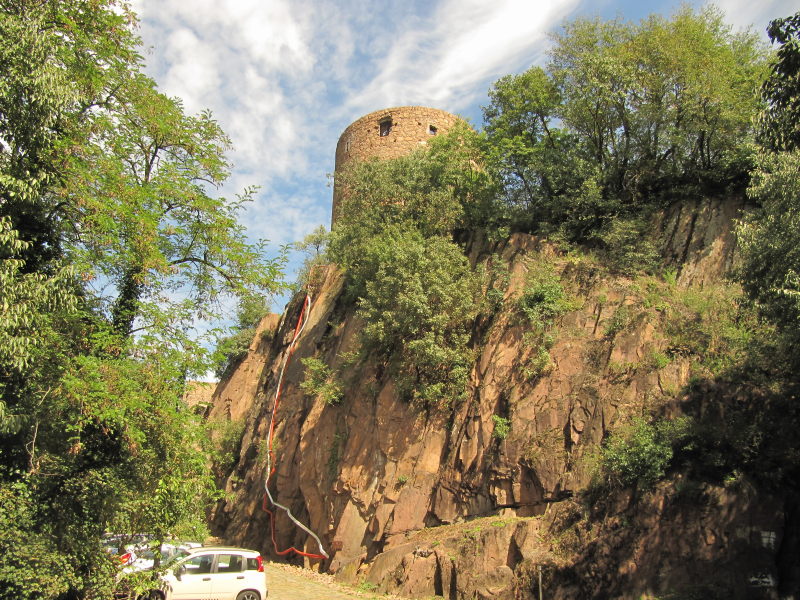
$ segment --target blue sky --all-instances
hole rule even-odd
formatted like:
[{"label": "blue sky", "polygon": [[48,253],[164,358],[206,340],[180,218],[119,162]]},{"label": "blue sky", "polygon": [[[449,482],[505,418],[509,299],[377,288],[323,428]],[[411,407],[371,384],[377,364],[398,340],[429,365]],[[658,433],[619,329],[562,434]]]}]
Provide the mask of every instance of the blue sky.
[{"label": "blue sky", "polygon": [[[382,107],[424,104],[462,115],[479,128],[489,86],[500,77],[545,62],[549,42],[547,34],[572,17],[585,16],[638,20],[651,13],[671,14],[678,6],[677,2],[590,0],[444,0],[395,2],[379,0],[134,0],[133,6],[140,17],[148,71],[167,95],[180,97],[191,114],[209,107],[233,141],[234,173],[221,193],[232,197],[246,185],[258,185],[261,190],[243,218],[252,238],[268,238],[271,248],[299,240],[319,225],[329,226],[331,197],[327,174],[332,172],[335,146],[342,129],[360,116]],[[716,3],[736,30],[750,26],[762,33],[770,19],[797,11],[797,0],[723,0]],[[288,266],[290,280],[299,261],[296,256]],[[285,298],[278,298],[274,308],[281,312]]]}]

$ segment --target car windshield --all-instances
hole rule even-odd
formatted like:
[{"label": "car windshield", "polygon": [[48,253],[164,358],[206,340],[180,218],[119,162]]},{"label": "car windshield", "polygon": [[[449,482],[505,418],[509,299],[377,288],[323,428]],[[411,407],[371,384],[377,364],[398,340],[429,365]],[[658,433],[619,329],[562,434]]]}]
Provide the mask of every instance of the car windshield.
[{"label": "car windshield", "polygon": [[168,568],[173,565],[178,561],[189,555],[188,551],[178,548],[175,554],[162,562],[162,567]]}]

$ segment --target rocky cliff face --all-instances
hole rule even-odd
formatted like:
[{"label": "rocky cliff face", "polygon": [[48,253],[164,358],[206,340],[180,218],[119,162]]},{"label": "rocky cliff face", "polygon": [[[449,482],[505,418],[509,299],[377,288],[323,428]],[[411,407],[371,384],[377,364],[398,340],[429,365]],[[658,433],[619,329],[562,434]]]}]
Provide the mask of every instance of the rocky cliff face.
[{"label": "rocky cliff face", "polygon": [[[690,586],[697,567],[717,563],[739,568],[741,589],[771,595],[783,518],[780,501],[721,489],[704,490],[721,510],[676,502],[674,481],[639,501],[648,508],[629,512],[632,499],[623,497],[599,516],[582,513],[572,498],[588,486],[593,456],[606,435],[632,415],[655,412],[678,414],[693,361],[665,334],[666,306],[680,290],[713,285],[733,261],[732,222],[743,203],[698,201],[674,208],[654,221],[665,259],[676,268],[676,282],[662,284],[611,277],[590,260],[576,259],[531,236],[517,234],[495,248],[474,246],[472,259],[492,261],[509,272],[500,309],[476,325],[473,341],[476,353],[468,401],[426,411],[397,398],[393,383],[374,362],[346,363],[358,343],[359,319],[342,297],[343,277],[333,265],[325,270],[294,358],[288,365],[276,432],[277,469],[273,494],[321,536],[332,558],[314,565],[351,581],[366,580],[382,591],[398,591],[411,597],[480,598],[536,598],[540,573],[549,598],[632,597]],[[273,555],[268,518],[262,509],[265,441],[279,367],[301,307],[301,298],[294,298],[281,318],[270,317],[274,335],[258,337],[239,369],[218,387],[212,417],[245,421],[238,461],[225,483],[230,496],[211,514],[213,531],[228,543],[251,546]],[[514,306],[532,263],[550,264],[576,301],[554,329],[549,364],[543,365]],[[340,405],[330,405],[303,392],[301,357],[317,357],[340,373],[345,392]],[[315,548],[286,518],[277,518],[277,545]]]}]

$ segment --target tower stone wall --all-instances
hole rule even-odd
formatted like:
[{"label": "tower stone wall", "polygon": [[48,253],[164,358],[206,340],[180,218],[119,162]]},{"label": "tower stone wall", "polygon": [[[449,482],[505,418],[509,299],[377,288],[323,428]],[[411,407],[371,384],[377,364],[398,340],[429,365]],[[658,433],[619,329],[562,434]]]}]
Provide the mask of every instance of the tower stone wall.
[{"label": "tower stone wall", "polygon": [[[405,106],[379,110],[365,115],[348,126],[341,135],[337,143],[335,159],[335,171],[339,172],[350,163],[376,158],[383,160],[397,158],[408,154],[433,137],[447,132],[461,119],[455,115],[441,110],[419,106]],[[340,193],[334,184],[332,219],[332,227],[336,219],[338,205],[341,199]]]}]

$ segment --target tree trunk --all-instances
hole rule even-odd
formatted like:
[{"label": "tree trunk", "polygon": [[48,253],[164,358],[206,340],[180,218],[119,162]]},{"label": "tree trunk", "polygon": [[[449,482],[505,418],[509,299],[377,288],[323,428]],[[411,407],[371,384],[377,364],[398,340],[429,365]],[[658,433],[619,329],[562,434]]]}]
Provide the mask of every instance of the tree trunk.
[{"label": "tree trunk", "polygon": [[119,285],[119,294],[112,308],[112,328],[115,334],[125,338],[131,336],[134,321],[139,311],[139,301],[144,289],[143,275],[144,271],[140,264],[127,268]]}]

